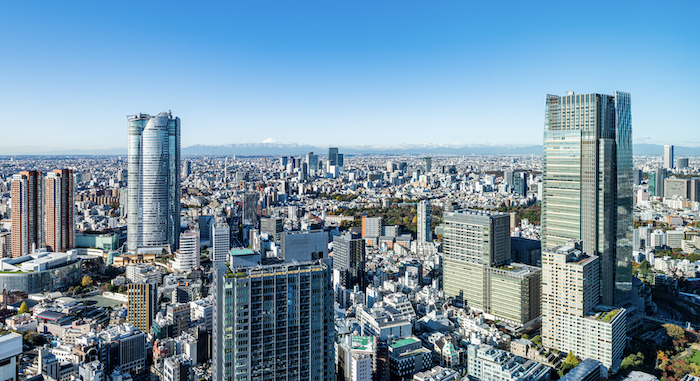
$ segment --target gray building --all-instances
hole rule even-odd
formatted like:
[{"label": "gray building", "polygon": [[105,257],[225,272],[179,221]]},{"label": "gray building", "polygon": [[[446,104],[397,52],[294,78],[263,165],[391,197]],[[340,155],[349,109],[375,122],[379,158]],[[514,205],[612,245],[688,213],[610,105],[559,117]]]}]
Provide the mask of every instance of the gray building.
[{"label": "gray building", "polygon": [[222,265],[216,267],[214,281],[213,375],[213,381],[253,380],[335,380],[333,300],[330,269],[324,261],[295,264],[289,263],[230,269]]},{"label": "gray building", "polygon": [[417,215],[417,238],[418,242],[432,242],[433,238],[432,215],[432,206],[429,200],[421,200],[418,206]]},{"label": "gray building", "polygon": [[673,169],[674,167],[674,146],[672,145],[664,145],[663,166],[664,169]]},{"label": "gray building", "polygon": [[251,192],[244,193],[242,202],[243,220],[244,224],[249,223],[247,224],[257,225],[257,207],[259,197],[257,193]]},{"label": "gray building", "polygon": [[294,260],[302,262],[324,258],[328,258],[328,233],[323,230],[303,230],[301,231],[286,231],[281,236],[280,248],[282,257],[286,262],[291,262]]},{"label": "gray building", "polygon": [[281,241],[281,237],[284,230],[283,223],[284,222],[282,218],[274,217],[268,218],[261,218],[260,223],[260,231],[263,233],[267,233],[277,242]]},{"label": "gray building", "polygon": [[569,93],[565,96],[547,95],[545,104],[543,162],[542,249],[565,245],[572,240],[583,241],[583,252],[600,257],[600,285],[601,303],[608,305],[621,305],[630,300],[632,272],[632,204],[633,190],[630,94],[616,91],[614,95]]},{"label": "gray building", "polygon": [[339,283],[346,289],[352,289],[355,285],[359,285],[362,291],[366,287],[365,280],[365,243],[363,239],[354,234],[346,233],[341,236],[335,236],[333,242],[333,269],[339,272],[340,279]]},{"label": "gray building", "polygon": [[180,156],[180,119],[172,116],[171,112],[163,112],[154,117],[146,114],[132,115],[128,117],[128,210],[127,219],[128,227],[127,248],[131,253],[142,247],[160,247],[169,245],[173,250],[177,249],[180,232],[180,173],[181,169]]},{"label": "gray building", "polygon": [[528,192],[527,173],[523,172],[516,172],[514,175],[514,182],[513,186],[514,190],[514,194],[519,195],[517,196],[527,197]]}]

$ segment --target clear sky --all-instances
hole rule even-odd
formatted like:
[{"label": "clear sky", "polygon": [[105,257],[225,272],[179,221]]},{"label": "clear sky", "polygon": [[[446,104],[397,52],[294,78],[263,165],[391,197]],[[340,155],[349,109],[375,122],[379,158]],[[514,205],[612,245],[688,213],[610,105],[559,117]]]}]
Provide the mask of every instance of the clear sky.
[{"label": "clear sky", "polygon": [[649,2],[635,1],[495,1],[238,1],[216,2],[198,1],[4,1],[0,2],[0,147],[34,146],[63,149],[82,149],[126,147],[126,114],[171,111],[182,119],[182,145],[259,142],[270,137],[282,142],[322,145],[394,145],[410,143],[507,144],[541,144],[545,94],[627,91],[631,93],[634,142],[700,146],[700,26],[698,1]]}]

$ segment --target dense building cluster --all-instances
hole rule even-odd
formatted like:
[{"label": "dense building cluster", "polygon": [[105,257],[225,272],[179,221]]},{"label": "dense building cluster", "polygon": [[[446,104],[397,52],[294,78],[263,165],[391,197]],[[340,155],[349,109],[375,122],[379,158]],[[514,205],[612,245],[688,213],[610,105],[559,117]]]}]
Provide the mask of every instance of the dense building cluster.
[{"label": "dense building cluster", "polygon": [[[696,327],[685,312],[698,314],[700,249],[697,221],[700,199],[697,157],[673,159],[673,146],[666,146],[662,157],[632,157],[629,93],[546,96],[543,156],[349,155],[332,146],[327,152],[280,156],[180,156],[180,119],[167,112],[154,116],[139,114],[128,117],[128,156],[95,157],[0,157],[0,271],[2,315],[9,333],[0,337],[1,371],[17,380],[259,380],[548,380],[560,377],[575,381],[626,374],[628,350],[639,335],[663,341],[655,332],[660,324],[675,324],[691,331]],[[652,289],[678,296],[653,300]]]}]

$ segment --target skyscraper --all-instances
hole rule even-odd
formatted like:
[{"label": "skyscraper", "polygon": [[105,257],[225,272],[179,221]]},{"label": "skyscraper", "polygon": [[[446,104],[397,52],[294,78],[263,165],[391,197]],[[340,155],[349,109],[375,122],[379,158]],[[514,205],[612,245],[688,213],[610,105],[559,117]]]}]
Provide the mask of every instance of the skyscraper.
[{"label": "skyscraper", "polygon": [[419,243],[426,242],[432,242],[432,206],[429,200],[421,200],[418,206],[417,214],[417,239]]},{"label": "skyscraper", "polygon": [[334,355],[333,291],[330,280],[330,268],[322,261],[299,263],[288,263],[247,267],[235,267],[217,266],[214,273],[213,354],[213,381],[264,380],[335,380]]},{"label": "skyscraper", "polygon": [[173,250],[177,248],[180,231],[180,119],[172,116],[171,112],[163,112],[154,117],[146,114],[128,116],[128,213],[127,217],[128,229],[127,246],[129,251],[133,252],[142,247],[156,247],[170,245]]},{"label": "skyscraper", "polygon": [[313,154],[313,152],[309,152],[306,157],[307,167],[309,176],[316,176],[316,175],[318,171],[318,155]]},{"label": "skyscraper", "polygon": [[630,93],[618,92],[614,95],[586,94],[575,95],[571,91],[567,96],[546,95],[544,126],[542,232],[542,251],[557,246],[564,246],[571,240],[582,241],[584,253],[599,257],[600,269],[600,303],[608,305],[622,305],[630,299],[632,272],[632,162]]},{"label": "skyscraper", "polygon": [[514,193],[519,196],[527,197],[528,188],[527,177],[527,173],[523,172],[517,172],[514,174],[513,181]]},{"label": "skyscraper", "polygon": [[44,229],[43,204],[44,200],[43,194],[44,184],[44,180],[41,172],[35,171],[24,171],[13,176],[11,187],[12,209],[12,256],[17,257],[31,253],[33,249],[44,247],[45,242]]},{"label": "skyscraper", "polygon": [[257,225],[257,205],[259,197],[258,193],[252,192],[246,192],[243,196],[242,204],[243,218],[244,223],[252,224],[253,226]]},{"label": "skyscraper", "polygon": [[504,213],[475,210],[460,210],[451,212],[445,212],[443,216],[445,224],[443,231],[443,252],[444,268],[443,272],[444,292],[446,297],[453,297],[479,310],[488,311],[487,291],[485,268],[503,265],[510,261],[511,254],[510,245],[510,216]]},{"label": "skyscraper", "polygon": [[362,291],[366,287],[365,280],[365,245],[364,240],[356,235],[347,232],[341,236],[335,236],[333,242],[333,271],[337,270],[339,278],[339,282],[345,289],[351,289],[357,284]]},{"label": "skyscraper", "polygon": [[63,169],[59,170],[55,170],[47,175],[45,180],[46,232],[46,246],[49,251],[60,252],[68,250],[75,246],[74,210],[75,196],[73,171],[69,169]]},{"label": "skyscraper", "polygon": [[328,161],[328,165],[331,166],[335,166],[339,165],[338,162],[338,148],[336,147],[330,147],[329,150],[328,157],[329,155]]},{"label": "skyscraper", "polygon": [[663,167],[665,169],[673,169],[674,167],[674,146],[672,145],[664,145]]},{"label": "skyscraper", "polygon": [[212,262],[217,263],[222,263],[226,261],[230,246],[230,227],[225,221],[220,221],[212,225],[211,230]]},{"label": "skyscraper", "polygon": [[424,171],[426,174],[431,172],[432,170],[432,157],[424,157],[423,159],[424,163],[423,167]]}]

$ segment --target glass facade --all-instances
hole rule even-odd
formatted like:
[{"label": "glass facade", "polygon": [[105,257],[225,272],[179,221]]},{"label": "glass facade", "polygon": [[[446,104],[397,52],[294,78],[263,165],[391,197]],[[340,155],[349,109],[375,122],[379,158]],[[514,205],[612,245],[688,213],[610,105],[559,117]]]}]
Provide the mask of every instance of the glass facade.
[{"label": "glass facade", "polygon": [[0,272],[0,287],[4,290],[20,290],[29,293],[38,293],[54,291],[60,289],[69,287],[79,283],[82,277],[82,262],[78,260],[67,265],[52,269],[42,271],[30,272]]},{"label": "glass facade", "polygon": [[544,125],[543,166],[542,249],[566,245],[569,240],[582,240],[584,253],[600,256],[600,287],[601,303],[608,305],[621,305],[630,299],[631,278],[632,224],[632,163],[630,93],[616,92],[614,96],[598,94],[586,94],[561,96],[547,95],[546,99]]},{"label": "glass facade", "polygon": [[168,112],[158,114],[155,118],[145,114],[131,116],[128,123],[128,202],[127,213],[128,231],[127,246],[129,251],[134,252],[141,247],[170,245],[174,251],[177,247],[180,230],[179,222],[180,202],[180,119]]},{"label": "glass facade", "polygon": [[333,291],[330,280],[330,268],[323,263],[306,262],[301,264],[286,264],[230,269],[223,265],[217,266],[214,286],[216,295],[215,302],[213,345],[214,381],[259,380],[334,380],[334,344]]}]

